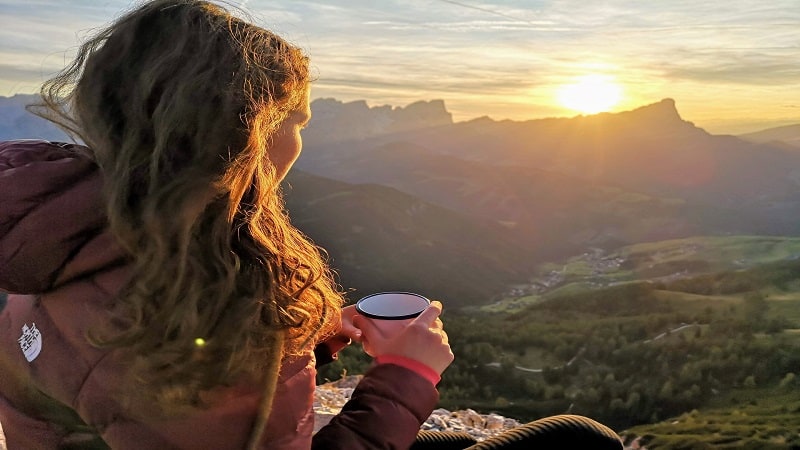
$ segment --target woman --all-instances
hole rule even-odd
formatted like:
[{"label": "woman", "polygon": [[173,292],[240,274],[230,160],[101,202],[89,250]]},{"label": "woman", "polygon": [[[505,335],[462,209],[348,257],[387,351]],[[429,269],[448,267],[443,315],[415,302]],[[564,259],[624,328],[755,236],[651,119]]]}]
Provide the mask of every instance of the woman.
[{"label": "woman", "polygon": [[[0,318],[0,419],[10,448],[288,448],[407,448],[439,399],[434,385],[453,357],[440,319],[441,305],[436,302],[398,336],[384,339],[347,308],[318,249],[287,221],[278,186],[301,150],[300,131],[310,119],[308,58],[281,38],[229,14],[220,7],[198,0],[156,0],[143,4],[82,45],[74,62],[42,88],[43,103],[36,112],[59,125],[87,145],[14,140],[0,145],[0,290],[11,293]],[[376,352],[376,365],[366,374],[342,412],[312,438],[315,356],[329,358],[349,341],[363,338],[358,324]]]}]

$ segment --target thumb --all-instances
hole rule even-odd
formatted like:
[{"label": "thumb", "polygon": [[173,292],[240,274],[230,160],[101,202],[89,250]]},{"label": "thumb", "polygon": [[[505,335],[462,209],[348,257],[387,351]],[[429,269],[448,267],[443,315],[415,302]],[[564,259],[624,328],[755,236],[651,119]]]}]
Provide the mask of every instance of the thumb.
[{"label": "thumb", "polygon": [[442,304],[437,301],[433,301],[418,317],[414,319],[413,324],[417,324],[424,325],[426,329],[431,327],[442,312]]}]

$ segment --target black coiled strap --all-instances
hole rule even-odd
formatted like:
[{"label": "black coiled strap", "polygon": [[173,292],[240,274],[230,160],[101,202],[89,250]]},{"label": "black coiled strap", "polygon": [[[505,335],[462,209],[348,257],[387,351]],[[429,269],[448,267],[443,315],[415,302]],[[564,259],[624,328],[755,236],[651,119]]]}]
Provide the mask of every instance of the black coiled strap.
[{"label": "black coiled strap", "polygon": [[409,450],[462,450],[476,443],[478,441],[467,433],[461,432],[439,431],[422,430],[418,433],[415,441]]},{"label": "black coiled strap", "polygon": [[468,450],[515,449],[569,449],[620,450],[624,447],[619,437],[613,430],[591,419],[576,415],[558,415],[536,420],[471,446]]}]

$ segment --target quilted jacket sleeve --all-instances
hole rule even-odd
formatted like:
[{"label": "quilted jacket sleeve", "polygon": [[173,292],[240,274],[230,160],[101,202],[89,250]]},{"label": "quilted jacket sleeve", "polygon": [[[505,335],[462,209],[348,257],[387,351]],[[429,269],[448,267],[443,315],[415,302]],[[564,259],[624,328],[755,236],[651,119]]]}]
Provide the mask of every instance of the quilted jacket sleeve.
[{"label": "quilted jacket sleeve", "polygon": [[[103,207],[96,192],[99,175],[93,162],[79,151],[80,146],[31,140],[0,142],[0,233],[0,290],[13,293],[32,294],[48,290],[71,254],[82,244],[87,225],[101,227],[104,223]],[[72,187],[72,194],[64,195],[66,186]]]},{"label": "quilted jacket sleeve", "polygon": [[392,364],[379,364],[369,370],[354,391],[350,399],[339,414],[334,418],[314,436],[312,449],[350,449],[354,450],[367,449],[408,449],[414,441],[422,423],[428,418],[438,401],[438,391],[430,382],[411,370]]}]

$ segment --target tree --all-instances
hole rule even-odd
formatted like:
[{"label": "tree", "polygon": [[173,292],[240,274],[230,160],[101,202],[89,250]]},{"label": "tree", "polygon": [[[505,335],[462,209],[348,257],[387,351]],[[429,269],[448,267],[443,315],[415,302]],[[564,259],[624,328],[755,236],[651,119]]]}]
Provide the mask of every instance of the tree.
[{"label": "tree", "polygon": [[658,398],[662,400],[672,400],[674,396],[675,392],[674,384],[671,379],[667,379],[667,380],[663,385],[659,392]]},{"label": "tree", "polygon": [[638,410],[641,402],[641,395],[637,392],[631,392],[629,395],[627,400],[625,404],[626,409],[630,412],[634,412],[634,411]]},{"label": "tree", "polygon": [[743,299],[743,306],[744,322],[750,324],[755,329],[760,329],[765,322],[765,316],[768,309],[768,305],[765,296],[759,292],[750,292],[745,295]]},{"label": "tree", "polygon": [[785,376],[780,382],[779,386],[782,388],[787,389],[793,389],[796,384],[796,375],[792,372],[788,372]]}]

